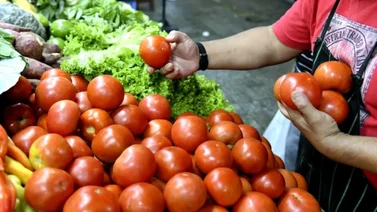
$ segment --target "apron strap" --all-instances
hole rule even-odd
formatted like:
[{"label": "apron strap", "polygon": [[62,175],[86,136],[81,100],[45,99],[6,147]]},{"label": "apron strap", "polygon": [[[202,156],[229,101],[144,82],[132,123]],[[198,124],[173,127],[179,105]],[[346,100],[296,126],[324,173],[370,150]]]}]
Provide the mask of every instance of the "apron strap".
[{"label": "apron strap", "polygon": [[322,41],[323,40],[326,34],[326,32],[327,32],[333,17],[335,13],[337,8],[340,1],[341,0],[336,0],[336,1],[326,21],[320,37],[321,37]]},{"label": "apron strap", "polygon": [[357,78],[361,80],[362,82],[364,72],[366,71],[367,66],[375,51],[377,47],[377,42],[376,42],[368,54],[362,65],[359,70],[357,74]]}]

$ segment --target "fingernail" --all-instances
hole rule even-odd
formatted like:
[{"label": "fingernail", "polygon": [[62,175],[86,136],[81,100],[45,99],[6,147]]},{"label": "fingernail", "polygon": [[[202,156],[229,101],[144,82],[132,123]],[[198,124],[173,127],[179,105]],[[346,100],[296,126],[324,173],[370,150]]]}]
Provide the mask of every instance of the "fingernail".
[{"label": "fingernail", "polygon": [[301,99],[302,97],[302,93],[298,91],[294,91],[292,94],[292,99],[296,101]]}]

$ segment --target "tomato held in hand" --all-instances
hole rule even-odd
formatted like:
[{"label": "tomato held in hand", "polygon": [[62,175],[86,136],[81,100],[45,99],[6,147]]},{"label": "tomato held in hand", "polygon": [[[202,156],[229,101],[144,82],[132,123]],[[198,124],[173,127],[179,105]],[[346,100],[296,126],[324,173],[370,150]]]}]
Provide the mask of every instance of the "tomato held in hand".
[{"label": "tomato held in hand", "polygon": [[286,74],[281,76],[276,80],[276,81],[274,85],[274,97],[275,97],[277,101],[281,103],[280,89],[282,81],[286,78]]},{"label": "tomato held in hand", "polygon": [[253,138],[243,138],[234,145],[232,149],[232,153],[236,167],[246,174],[255,174],[263,170],[266,166],[268,159],[268,153],[266,149],[263,144],[259,141]]},{"label": "tomato held in hand", "polygon": [[318,82],[312,75],[305,72],[299,73],[292,73],[286,74],[285,78],[282,82],[280,88],[280,96],[282,101],[290,108],[294,110],[298,110],[292,99],[292,93],[295,91],[299,91],[304,93],[315,108],[316,108],[320,105],[322,96],[322,90]]},{"label": "tomato held in hand", "polygon": [[16,103],[5,108],[4,111],[4,127],[10,135],[13,135],[22,130],[30,126],[32,126],[36,124],[36,118],[33,109],[27,105],[23,103]]},{"label": "tomato held in hand", "polygon": [[318,109],[319,110],[326,113],[332,117],[336,122],[337,124],[341,124],[347,117],[349,112],[349,106],[347,100],[339,93],[335,91],[328,90],[324,90],[322,94],[322,100],[320,105]]},{"label": "tomato held in hand", "polygon": [[77,75],[71,75],[71,79],[72,83],[75,87],[77,91],[78,92],[87,91],[87,87],[89,83],[84,77]]},{"label": "tomato held in hand", "polygon": [[84,186],[93,185],[103,186],[104,176],[104,168],[100,161],[97,159],[93,157],[88,156],[84,156],[76,159],[70,165],[67,169],[67,172],[70,174],[74,181],[76,189]]},{"label": "tomato held in hand", "polygon": [[143,39],[140,45],[139,50],[140,55],[146,64],[154,68],[158,69],[162,67],[168,63],[171,55],[171,48],[170,44],[164,37],[157,35],[150,35]]},{"label": "tomato held in hand", "polygon": [[186,172],[181,173],[177,174],[168,181],[165,187],[164,192],[164,196],[168,210],[171,212],[196,212],[203,207],[207,199],[207,194],[206,187],[203,181],[200,177],[195,174]]},{"label": "tomato held in hand", "polygon": [[280,200],[278,204],[278,206],[279,212],[289,212],[293,211],[298,212],[321,212],[321,208],[318,202],[311,194],[304,190],[297,188],[292,188],[288,190],[288,191]]},{"label": "tomato held in hand", "polygon": [[171,140],[171,135],[172,123],[166,120],[162,119],[160,119],[150,120],[143,134],[144,139],[145,138],[150,137],[156,135],[161,135]]},{"label": "tomato held in hand", "polygon": [[260,192],[268,196],[272,199],[275,199],[279,197],[284,193],[285,189],[285,182],[284,178],[280,172],[278,170],[274,169],[267,169],[253,176],[250,180],[251,185],[254,191]]},{"label": "tomato held in hand", "polygon": [[170,102],[163,96],[158,94],[151,94],[142,99],[139,104],[139,108],[142,110],[149,120],[159,119],[163,119],[170,120],[172,114]]},{"label": "tomato held in hand", "polygon": [[208,122],[211,127],[218,123],[222,121],[229,121],[234,122],[234,120],[231,114],[225,110],[219,109],[211,112],[208,117]]},{"label": "tomato held in hand", "polygon": [[53,104],[48,111],[46,123],[47,123],[47,128],[50,133],[55,133],[59,134],[63,136],[67,136],[73,134],[77,129],[81,113],[80,110],[79,106],[74,102],[70,100],[62,100]]},{"label": "tomato held in hand", "polygon": [[64,137],[68,143],[71,147],[73,151],[73,158],[75,159],[79,157],[86,156],[93,156],[92,150],[89,147],[81,137],[73,135],[69,136]]},{"label": "tomato held in hand", "polygon": [[336,61],[327,61],[329,62],[322,63],[315,71],[314,76],[315,78],[319,83],[323,91],[324,90],[334,90],[343,94],[348,92],[352,87],[352,71],[350,67],[346,64],[342,62]]},{"label": "tomato held in hand", "polygon": [[259,192],[249,192],[244,195],[241,198],[234,206],[233,208],[233,212],[244,212],[248,211],[263,212],[278,212],[278,210],[273,200],[264,194]]},{"label": "tomato held in hand", "polygon": [[207,190],[213,200],[218,204],[225,207],[231,206],[237,202],[243,194],[243,190],[241,181],[239,176],[230,168],[221,167],[215,169],[208,173],[204,180]]},{"label": "tomato held in hand", "polygon": [[164,212],[165,208],[165,203],[163,194],[158,188],[151,184],[145,183],[136,183],[126,188],[120,195],[119,202],[123,212],[131,212],[135,211],[150,212]]},{"label": "tomato held in hand", "polygon": [[219,141],[227,145],[231,144],[232,145],[233,145],[243,137],[242,135],[242,131],[240,129],[238,125],[233,122],[229,121],[222,121],[213,125],[210,130],[208,134],[208,139]]},{"label": "tomato held in hand", "polygon": [[131,104],[129,105],[123,105],[114,110],[111,115],[113,120],[115,124],[119,124],[124,126],[128,128],[132,133],[134,135],[139,135],[143,133],[148,124],[148,120],[146,116],[142,110],[137,106]]},{"label": "tomato held in hand", "polygon": [[24,76],[20,76],[20,77],[16,84],[4,93],[4,95],[7,99],[12,101],[15,102],[22,102],[28,99],[32,93],[32,88],[31,84]]},{"label": "tomato held in hand", "polygon": [[43,135],[46,135],[48,132],[44,129],[42,127],[36,126],[30,126],[16,133],[12,138],[13,141],[15,145],[19,148],[28,156],[30,147],[36,139]]}]

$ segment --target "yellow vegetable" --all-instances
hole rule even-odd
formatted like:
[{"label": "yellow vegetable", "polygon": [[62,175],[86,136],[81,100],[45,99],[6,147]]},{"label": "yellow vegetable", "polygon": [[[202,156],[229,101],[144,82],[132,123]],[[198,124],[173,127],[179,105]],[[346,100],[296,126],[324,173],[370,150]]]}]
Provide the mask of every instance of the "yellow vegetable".
[{"label": "yellow vegetable", "polygon": [[27,11],[33,14],[34,15],[36,14],[37,10],[32,4],[27,1],[29,0],[12,0],[13,4],[14,4]]},{"label": "yellow vegetable", "polygon": [[25,186],[26,183],[33,173],[33,172],[22,165],[22,164],[15,160],[7,156],[6,155],[5,162],[5,172],[9,174],[12,174],[18,177]]}]

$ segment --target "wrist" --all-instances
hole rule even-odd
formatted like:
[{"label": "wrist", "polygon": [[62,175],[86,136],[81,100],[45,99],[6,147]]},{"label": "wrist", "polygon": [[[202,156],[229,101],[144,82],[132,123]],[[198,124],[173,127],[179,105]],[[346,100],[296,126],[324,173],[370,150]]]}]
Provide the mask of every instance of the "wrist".
[{"label": "wrist", "polygon": [[202,70],[203,71],[208,69],[208,64],[209,64],[207,52],[203,44],[199,42],[196,42],[197,48],[198,46],[199,56],[199,65],[198,63],[199,67],[198,70]]}]

